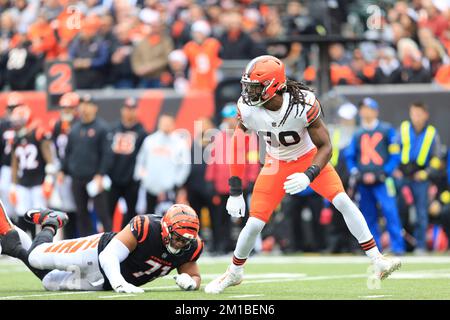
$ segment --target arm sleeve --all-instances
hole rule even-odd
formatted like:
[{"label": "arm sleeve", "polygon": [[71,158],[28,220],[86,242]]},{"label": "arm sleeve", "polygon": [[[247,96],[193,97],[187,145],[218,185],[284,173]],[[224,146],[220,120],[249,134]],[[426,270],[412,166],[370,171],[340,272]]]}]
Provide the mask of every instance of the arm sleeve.
[{"label": "arm sleeve", "polygon": [[387,175],[391,175],[396,168],[397,168],[399,164],[401,159],[400,156],[400,152],[399,137],[394,128],[390,128],[388,132],[388,144],[389,158],[388,160],[383,167],[384,170]]},{"label": "arm sleeve", "polygon": [[109,243],[99,255],[99,262],[112,287],[115,288],[121,284],[126,282],[121,273],[120,267],[120,263],[126,259],[130,253],[128,249],[120,240],[113,238]]}]

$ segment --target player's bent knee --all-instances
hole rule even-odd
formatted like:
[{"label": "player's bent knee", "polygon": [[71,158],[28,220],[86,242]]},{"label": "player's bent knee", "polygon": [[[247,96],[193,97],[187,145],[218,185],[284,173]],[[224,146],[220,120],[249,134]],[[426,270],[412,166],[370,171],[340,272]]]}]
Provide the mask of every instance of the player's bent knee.
[{"label": "player's bent knee", "polygon": [[248,219],[246,224],[245,227],[246,228],[252,233],[254,233],[256,234],[261,232],[264,227],[266,223],[266,222],[259,218],[253,216]]},{"label": "player's bent knee", "polygon": [[347,205],[350,205],[348,204],[353,203],[349,196],[344,192],[339,192],[333,197],[331,202],[332,202],[335,207],[339,210],[339,206],[340,207]]}]

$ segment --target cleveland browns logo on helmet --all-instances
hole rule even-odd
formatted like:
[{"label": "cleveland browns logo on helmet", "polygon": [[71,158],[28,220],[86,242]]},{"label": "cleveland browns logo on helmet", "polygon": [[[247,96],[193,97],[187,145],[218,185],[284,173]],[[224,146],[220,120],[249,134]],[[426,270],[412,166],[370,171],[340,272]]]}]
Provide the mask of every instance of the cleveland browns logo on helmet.
[{"label": "cleveland browns logo on helmet", "polygon": [[[181,204],[173,204],[167,211],[161,220],[162,233],[162,240],[168,251],[173,254],[177,254],[181,251],[189,250],[192,243],[197,240],[200,227],[199,219],[194,209],[189,206]],[[174,248],[172,241],[180,243],[184,243],[184,247],[182,249]]]},{"label": "cleveland browns logo on helmet", "polygon": [[275,96],[278,91],[280,91],[286,87],[286,81],[285,68],[283,62],[277,58],[269,55],[263,55],[254,59],[248,63],[241,78],[242,90],[241,95],[245,104],[252,106],[261,106]]}]

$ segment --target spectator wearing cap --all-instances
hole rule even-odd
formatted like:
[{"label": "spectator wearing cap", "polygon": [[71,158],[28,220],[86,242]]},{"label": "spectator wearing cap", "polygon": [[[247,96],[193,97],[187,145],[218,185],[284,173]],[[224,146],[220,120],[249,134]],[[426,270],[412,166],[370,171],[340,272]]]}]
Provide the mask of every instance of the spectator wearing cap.
[{"label": "spectator wearing cap", "polygon": [[110,55],[109,48],[103,37],[97,35],[100,24],[100,19],[94,15],[83,20],[80,34],[72,42],[69,47],[69,55],[73,62],[74,73],[77,89],[89,89],[102,88],[106,79],[104,75],[105,71],[105,68],[109,62]]},{"label": "spectator wearing cap", "polygon": [[217,70],[221,64],[221,60],[219,57],[219,53],[221,46],[220,42],[214,38],[210,37],[211,33],[211,26],[205,21],[201,20],[194,23],[191,28],[191,32],[192,40],[187,43],[184,47],[183,50],[186,55],[189,62],[189,71],[190,89],[196,90],[213,91],[217,85]]},{"label": "spectator wearing cap", "polygon": [[[83,95],[79,105],[79,121],[74,124],[69,133],[62,169],[58,176],[58,181],[63,181],[65,175],[71,176],[72,180],[72,191],[76,202],[78,229],[80,236],[88,236],[98,231],[92,224],[88,209],[88,202],[92,198],[94,203],[94,207],[100,221],[103,226],[103,231],[111,231],[112,227],[110,212],[108,205],[108,196],[105,190],[105,177],[109,171],[111,164],[110,142],[107,137],[108,130],[108,126],[104,120],[97,117],[98,107],[90,95]],[[90,182],[95,188],[97,192],[88,193],[87,187]]]},{"label": "spectator wearing cap", "polygon": [[179,93],[185,93],[189,88],[189,81],[187,78],[187,71],[188,61],[186,56],[182,49],[176,49],[169,54],[169,70],[164,73],[161,78],[161,82],[163,87],[172,88]]},{"label": "spectator wearing cap", "polygon": [[133,44],[131,41],[130,36],[131,26],[127,23],[120,23],[114,29],[114,37],[112,42],[111,69],[111,76],[115,88],[133,88],[137,85],[138,79],[132,70],[131,61],[131,56],[133,49]]},{"label": "spectator wearing cap", "polygon": [[[78,107],[80,103],[80,98],[78,94],[74,92],[67,92],[61,96],[59,101],[60,113],[59,119],[52,125],[51,133],[51,137],[58,162],[58,166],[60,169],[66,157],[66,148],[70,131],[73,126],[78,120]],[[49,204],[50,207],[61,210],[68,213],[69,221],[64,227],[64,239],[72,239],[78,237],[76,207],[74,197],[72,191],[72,179],[68,174],[61,180],[57,181],[54,192],[55,194],[50,197]]]},{"label": "spectator wearing cap", "polygon": [[148,34],[133,50],[131,57],[131,64],[134,74],[140,78],[139,87],[142,88],[159,88],[161,85],[161,76],[168,66],[168,56],[173,49],[173,44],[171,38],[167,35],[166,35],[158,13],[146,11],[148,14],[141,14],[141,18],[148,26],[150,30]]},{"label": "spectator wearing cap", "polygon": [[395,196],[396,194],[394,183],[391,175],[398,166],[400,161],[400,146],[395,129],[389,124],[378,120],[379,108],[378,102],[371,98],[364,98],[359,105],[359,114],[361,121],[361,126],[356,131],[350,144],[345,151],[347,166],[352,178],[358,182],[357,188],[360,195],[359,205],[377,244],[381,252],[382,248],[379,225],[377,204],[381,207],[381,211],[386,219],[386,228],[390,237],[390,250],[395,254],[402,255],[406,249],[402,235],[402,226],[399,215]]},{"label": "spectator wearing cap", "polygon": [[[207,164],[206,173],[206,181],[212,184],[214,197],[214,208],[211,214],[212,233],[213,239],[211,250],[219,254],[224,254],[230,252],[234,247],[231,236],[232,223],[230,217],[226,212],[226,204],[229,194],[228,178],[230,178],[229,167],[229,155],[228,148],[231,144],[233,131],[237,124],[238,111],[235,103],[228,103],[222,108],[221,113],[222,121],[220,125],[220,132],[213,136],[213,141],[209,148],[211,157]],[[246,136],[245,146],[244,150],[245,154],[246,164],[245,176],[242,182],[244,193],[244,199],[251,192],[260,168],[258,160],[258,154],[255,136]]]},{"label": "spectator wearing cap", "polygon": [[157,131],[146,137],[141,147],[137,156],[134,174],[135,179],[141,181],[141,186],[146,192],[147,214],[156,214],[157,205],[163,202],[174,202],[178,192],[185,183],[190,171],[190,154],[188,142],[179,132],[175,131],[175,120],[174,116],[167,114],[162,114],[158,120],[158,127]]},{"label": "spectator wearing cap", "polygon": [[409,112],[409,120],[403,121],[399,129],[401,145],[401,164],[399,168],[395,173],[401,181],[402,190],[409,188],[413,197],[416,214],[416,222],[414,228],[414,236],[416,240],[415,252],[419,254],[426,252],[426,234],[428,223],[428,213],[429,201],[428,190],[430,186],[430,178],[436,178],[439,176],[441,151],[440,137],[435,127],[429,123],[429,112],[427,106],[421,102],[415,102],[410,105]]},{"label": "spectator wearing cap", "polygon": [[123,220],[123,227],[136,215],[136,205],[138,197],[139,187],[139,182],[133,178],[137,155],[147,134],[144,128],[137,118],[137,101],[133,98],[127,98],[124,102],[121,111],[121,118],[117,123],[113,125],[109,134],[111,143],[112,165],[109,170],[109,175],[112,181],[111,189],[109,195],[110,200],[109,205],[111,212],[111,216],[113,216],[117,203],[121,197],[126,201],[126,215]]}]

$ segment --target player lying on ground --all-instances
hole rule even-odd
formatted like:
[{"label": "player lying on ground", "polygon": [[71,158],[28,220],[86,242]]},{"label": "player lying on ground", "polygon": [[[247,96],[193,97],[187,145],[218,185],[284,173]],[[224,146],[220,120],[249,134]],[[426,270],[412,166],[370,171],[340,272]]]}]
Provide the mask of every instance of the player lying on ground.
[{"label": "player lying on ground", "polygon": [[267,157],[253,189],[249,212],[250,216],[238,239],[232,262],[225,274],[209,283],[204,290],[208,293],[219,293],[230,286],[239,284],[243,278],[243,266],[253,248],[257,237],[286,193],[296,194],[304,190],[309,186],[319,194],[331,202],[341,212],[350,231],[373,262],[376,276],[383,280],[402,265],[398,258],[389,259],[381,255],[371,234],[363,215],[345,192],[340,178],[329,162],[332,154],[332,147],[327,129],[321,117],[322,107],[311,90],[300,83],[286,79],[284,64],[278,59],[268,55],[255,58],[246,67],[241,80],[243,90],[237,104],[239,124],[234,133],[231,150],[233,162],[231,163],[230,194],[226,207],[229,214],[235,217],[242,217],[245,213],[245,201],[242,194],[242,184],[241,180],[244,175],[245,158],[241,159],[238,146],[244,146],[244,131],[253,130],[266,142]]},{"label": "player lying on ground", "polygon": [[190,206],[176,204],[171,207],[161,220],[151,215],[140,215],[132,219],[127,227],[118,233],[109,232],[76,239],[53,242],[53,238],[58,228],[62,227],[68,219],[64,212],[48,210],[29,210],[26,215],[27,221],[42,225],[42,230],[36,237],[28,250],[23,247],[16,227],[9,220],[1,203],[0,218],[0,234],[2,253],[20,259],[42,282],[45,289],[54,291],[59,290],[78,290],[89,291],[112,290],[123,293],[143,293],[144,289],[137,287],[165,275],[176,267],[179,275],[175,276],[176,283],[182,290],[195,290],[199,288],[201,280],[196,261],[202,252],[204,242],[198,237],[199,223],[198,216]]}]

